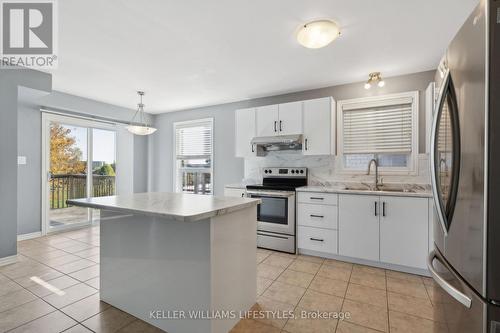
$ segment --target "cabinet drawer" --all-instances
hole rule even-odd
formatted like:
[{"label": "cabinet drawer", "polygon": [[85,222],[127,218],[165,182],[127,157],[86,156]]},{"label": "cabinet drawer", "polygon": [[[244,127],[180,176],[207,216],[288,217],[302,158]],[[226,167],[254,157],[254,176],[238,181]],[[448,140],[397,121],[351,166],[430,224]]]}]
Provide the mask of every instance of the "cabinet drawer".
[{"label": "cabinet drawer", "polygon": [[298,225],[312,227],[316,227],[328,229],[338,229],[337,206],[327,205],[319,205],[299,203],[297,209]]},{"label": "cabinet drawer", "polygon": [[326,205],[337,205],[337,201],[338,195],[336,194],[329,193],[307,192],[298,192],[297,199],[298,202],[301,203],[323,204]]},{"label": "cabinet drawer", "polygon": [[317,228],[301,226],[298,226],[298,248],[303,249],[322,252],[334,254],[337,254],[337,231],[335,230]]}]

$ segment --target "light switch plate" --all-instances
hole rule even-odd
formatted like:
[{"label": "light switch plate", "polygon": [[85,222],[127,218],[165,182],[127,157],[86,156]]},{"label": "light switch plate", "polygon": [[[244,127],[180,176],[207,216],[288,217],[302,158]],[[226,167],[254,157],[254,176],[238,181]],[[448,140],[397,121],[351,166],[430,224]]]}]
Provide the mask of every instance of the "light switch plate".
[{"label": "light switch plate", "polygon": [[26,165],[27,163],[27,157],[25,156],[18,156],[18,165]]}]

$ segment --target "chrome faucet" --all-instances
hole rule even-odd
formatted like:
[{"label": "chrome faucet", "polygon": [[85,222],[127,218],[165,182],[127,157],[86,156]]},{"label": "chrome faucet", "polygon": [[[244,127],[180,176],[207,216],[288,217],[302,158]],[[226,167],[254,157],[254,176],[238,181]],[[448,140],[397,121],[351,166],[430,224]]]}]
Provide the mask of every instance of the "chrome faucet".
[{"label": "chrome faucet", "polygon": [[370,172],[372,163],[376,164],[375,165],[375,190],[379,191],[379,186],[378,169],[378,161],[375,159],[371,159],[368,164],[367,176],[368,175],[370,175]]}]

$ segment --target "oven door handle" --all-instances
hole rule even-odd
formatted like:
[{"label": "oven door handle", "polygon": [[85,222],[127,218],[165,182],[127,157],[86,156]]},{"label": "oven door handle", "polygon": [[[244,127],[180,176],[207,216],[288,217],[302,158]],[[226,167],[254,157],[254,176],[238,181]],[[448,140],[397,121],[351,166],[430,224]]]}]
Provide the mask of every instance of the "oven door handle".
[{"label": "oven door handle", "polygon": [[[450,284],[442,277],[439,274],[435,269],[433,265],[434,260],[437,260],[441,262],[440,258],[436,254],[435,249],[428,255],[427,265],[430,272],[432,276],[434,281],[442,288],[452,297],[463,305],[467,308],[471,308],[472,299],[458,290]],[[445,267],[447,266],[442,263]]]},{"label": "oven door handle", "polygon": [[263,197],[271,197],[288,198],[296,194],[293,192],[281,193],[275,192],[255,191],[247,191],[247,195],[248,195],[251,197],[258,197],[256,198]]}]

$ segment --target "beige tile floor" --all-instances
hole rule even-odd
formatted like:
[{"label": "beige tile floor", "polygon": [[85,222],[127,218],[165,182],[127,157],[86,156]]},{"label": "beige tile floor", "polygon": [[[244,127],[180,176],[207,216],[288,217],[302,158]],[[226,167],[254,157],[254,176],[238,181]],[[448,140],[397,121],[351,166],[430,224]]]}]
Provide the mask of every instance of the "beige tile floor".
[{"label": "beige tile floor", "polygon": [[[429,278],[320,258],[300,255],[296,256],[258,249],[257,303],[253,310],[274,311],[281,313],[295,313],[295,318],[269,316],[265,318],[256,317],[241,320],[230,333],[250,332],[263,333],[285,332],[294,333],[402,332],[407,333],[448,332],[442,316],[440,306],[442,294]],[[156,328],[99,300],[99,227],[92,227],[30,240],[18,242],[19,261],[14,264],[0,267],[0,332],[156,332],[162,332]],[[351,317],[347,320],[303,318],[301,314],[309,314],[318,312],[349,312]],[[39,282],[50,284],[49,290]]]}]

